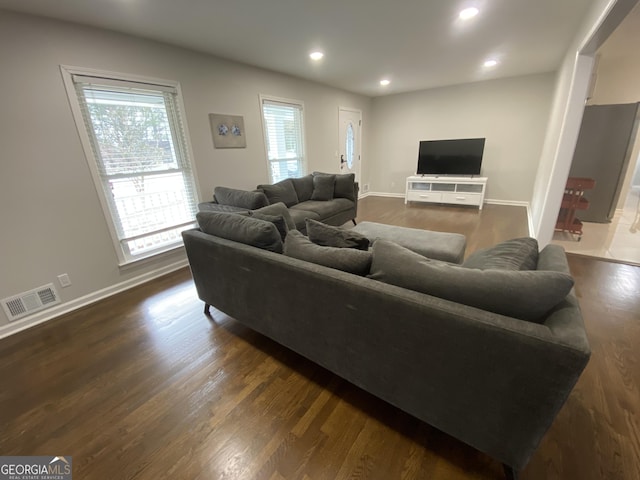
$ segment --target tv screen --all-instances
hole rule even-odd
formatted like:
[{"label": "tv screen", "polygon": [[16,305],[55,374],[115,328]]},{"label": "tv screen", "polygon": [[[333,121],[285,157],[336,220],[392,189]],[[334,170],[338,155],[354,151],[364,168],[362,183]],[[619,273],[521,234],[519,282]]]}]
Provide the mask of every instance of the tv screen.
[{"label": "tv screen", "polygon": [[480,175],[484,148],[485,138],[471,138],[467,139],[437,140],[420,141],[417,174],[422,175]]}]

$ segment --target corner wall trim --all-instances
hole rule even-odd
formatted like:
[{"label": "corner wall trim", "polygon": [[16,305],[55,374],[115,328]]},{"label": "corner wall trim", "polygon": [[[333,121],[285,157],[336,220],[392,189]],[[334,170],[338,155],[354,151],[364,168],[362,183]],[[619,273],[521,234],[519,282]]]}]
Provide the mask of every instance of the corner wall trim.
[{"label": "corner wall trim", "polygon": [[187,258],[158,269],[111,286],[104,289],[93,292],[55,307],[6,325],[0,326],[0,339],[4,338],[53,319],[99,301],[107,298],[175,271],[188,266]]},{"label": "corner wall trim", "polygon": [[368,192],[367,195],[368,196],[386,197],[393,198],[400,198],[404,199],[405,197],[405,193],[398,193],[378,192]]}]

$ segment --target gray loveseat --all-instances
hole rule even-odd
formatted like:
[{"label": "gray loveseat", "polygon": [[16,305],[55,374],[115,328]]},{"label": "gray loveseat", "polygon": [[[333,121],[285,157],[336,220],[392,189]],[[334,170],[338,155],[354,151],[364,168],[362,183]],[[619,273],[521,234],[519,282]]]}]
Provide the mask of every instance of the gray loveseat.
[{"label": "gray loveseat", "polygon": [[[435,263],[406,249],[399,252],[407,258],[387,258],[388,265],[376,261],[376,251],[400,249],[396,244],[380,239],[373,244],[371,278],[350,273],[206,233],[196,229],[182,233],[198,295],[205,304],[206,313],[210,304],[246,325],[311,360],[361,388],[502,462],[508,477],[514,478],[529,460],[567,398],[589,359],[590,351],[578,303],[572,291],[527,321],[388,283],[392,276],[406,270],[409,284],[419,275],[413,267]],[[538,253],[537,244],[531,272],[524,272],[524,276],[555,274],[566,279],[569,275],[564,249],[551,244]],[[467,268],[474,282],[490,283],[494,270],[479,270],[477,256]],[[487,308],[509,296],[510,285],[502,285],[494,297],[485,294],[479,301],[489,301]],[[290,239],[305,245],[306,237],[289,231],[285,241],[285,254]],[[462,269],[466,268],[437,261],[436,268]],[[438,288],[446,279],[430,274]],[[449,285],[454,293],[464,287]],[[494,269],[502,259],[492,259]],[[488,273],[487,282],[480,278]]]},{"label": "gray loveseat", "polygon": [[331,225],[341,225],[349,221],[355,222],[357,211],[358,193],[359,189],[354,174],[331,174],[316,172],[300,178],[289,178],[271,185],[266,184],[260,185],[253,191],[249,191],[218,186],[214,190],[214,201],[199,203],[199,211],[208,211],[236,213],[259,210],[274,204],[281,203],[285,204],[296,227],[300,231],[305,232],[306,227],[305,220],[309,218]]}]

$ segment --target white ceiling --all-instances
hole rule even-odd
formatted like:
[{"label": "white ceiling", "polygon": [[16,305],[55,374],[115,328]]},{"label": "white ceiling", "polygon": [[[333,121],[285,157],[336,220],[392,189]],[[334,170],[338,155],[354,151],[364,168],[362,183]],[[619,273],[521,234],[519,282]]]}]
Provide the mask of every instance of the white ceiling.
[{"label": "white ceiling", "polygon": [[[173,44],[371,96],[375,96],[489,79],[552,71],[557,69],[592,0],[224,0],[0,0],[0,8],[51,17],[113,30]],[[478,6],[480,14],[468,22],[458,20],[458,11],[467,6]],[[491,70],[483,69],[482,64],[487,57],[496,57],[502,62]],[[314,64],[307,55],[315,49],[325,51],[325,58]],[[389,86],[381,87],[378,81],[384,77],[392,80]]]}]

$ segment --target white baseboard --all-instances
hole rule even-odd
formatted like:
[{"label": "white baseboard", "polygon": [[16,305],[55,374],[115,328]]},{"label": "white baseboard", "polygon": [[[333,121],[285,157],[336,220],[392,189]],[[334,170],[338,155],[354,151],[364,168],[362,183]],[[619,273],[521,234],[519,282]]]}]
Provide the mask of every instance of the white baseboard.
[{"label": "white baseboard", "polygon": [[0,339],[4,338],[55,318],[114,295],[162,276],[182,268],[188,265],[187,258],[179,261],[158,269],[86,295],[41,312],[35,314],[5,325],[0,326]]},{"label": "white baseboard", "polygon": [[406,194],[402,193],[398,193],[378,192],[368,192],[367,195],[368,196],[388,197],[391,198],[400,198],[404,199]]},{"label": "white baseboard", "polygon": [[485,204],[505,205],[508,206],[521,206],[528,207],[529,203],[530,202],[522,201],[505,200],[495,199],[485,199]]}]

